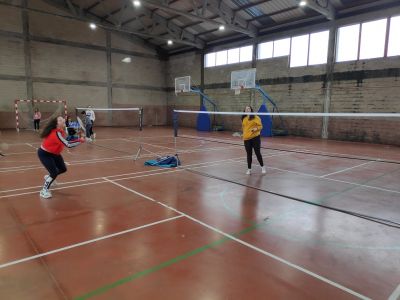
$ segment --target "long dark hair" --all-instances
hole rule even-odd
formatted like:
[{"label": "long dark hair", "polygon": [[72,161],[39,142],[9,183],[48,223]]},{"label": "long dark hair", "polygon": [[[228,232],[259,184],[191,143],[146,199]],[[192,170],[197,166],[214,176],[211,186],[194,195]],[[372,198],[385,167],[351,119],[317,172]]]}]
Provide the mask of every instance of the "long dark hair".
[{"label": "long dark hair", "polygon": [[[254,119],[255,116],[254,115],[250,115],[249,117],[249,121],[250,120]],[[243,119],[248,115],[242,115],[241,119],[243,122]],[[252,113],[253,112],[254,112],[253,108],[251,106],[247,106],[250,107]],[[242,112],[245,112],[245,108],[244,111]]]},{"label": "long dark hair", "polygon": [[48,121],[45,126],[41,132],[40,137],[43,138],[47,137],[51,132],[52,130],[57,128],[58,121],[58,117],[56,117]]}]

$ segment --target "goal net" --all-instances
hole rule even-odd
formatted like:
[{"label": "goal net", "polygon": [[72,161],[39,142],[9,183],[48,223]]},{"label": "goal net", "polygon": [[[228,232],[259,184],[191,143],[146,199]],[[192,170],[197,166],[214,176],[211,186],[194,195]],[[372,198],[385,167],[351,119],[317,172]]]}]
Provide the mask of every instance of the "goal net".
[{"label": "goal net", "polygon": [[55,117],[60,116],[66,117],[67,113],[67,104],[66,100],[46,100],[38,99],[30,100],[17,99],[15,102],[16,130],[18,131],[23,130],[34,130],[34,116],[36,108],[41,114],[40,125],[41,129],[46,122]]}]

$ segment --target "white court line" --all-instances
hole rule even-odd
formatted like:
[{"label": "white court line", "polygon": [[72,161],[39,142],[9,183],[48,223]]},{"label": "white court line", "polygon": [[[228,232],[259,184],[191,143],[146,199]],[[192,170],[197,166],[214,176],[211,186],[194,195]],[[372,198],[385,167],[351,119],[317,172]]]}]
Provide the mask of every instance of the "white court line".
[{"label": "white court line", "polygon": [[[157,169],[146,171],[137,172],[124,174],[114,175],[103,177],[99,177],[95,178],[78,180],[69,182],[70,183],[74,183],[92,181],[97,181],[93,182],[73,185],[69,185],[64,187],[58,187],[51,190],[59,190],[69,188],[84,186],[96,184],[104,183],[103,178],[111,178],[139,174],[154,172],[151,174],[147,174],[130,177],[125,177],[113,180],[117,181],[150,176],[176,172],[185,170],[185,168],[199,166],[197,167],[202,167],[201,164],[205,167],[211,166],[230,161],[234,159],[241,159],[244,157],[239,157],[237,158],[233,158],[211,162],[205,163],[200,163],[188,165],[184,167],[171,170],[165,169]],[[13,197],[37,193],[39,191],[31,191],[27,192],[0,196],[0,200],[2,198]],[[4,193],[9,192],[26,190],[29,189],[39,188],[42,186],[34,186],[32,187],[22,188],[5,191],[0,191],[0,193]],[[58,183],[61,184],[68,184],[66,183]]]},{"label": "white court line", "polygon": [[38,148],[33,146],[33,145],[29,143],[25,143],[25,144],[34,149],[37,150]]},{"label": "white court line", "polygon": [[373,163],[374,162],[365,162],[367,163],[363,163],[352,167],[350,167],[334,172],[330,173],[320,176],[322,178],[337,174],[345,172],[349,170],[351,170],[365,165]]},{"label": "white court line", "polygon": [[129,188],[114,181],[104,178],[107,181],[122,188],[146,199],[168,208],[207,228],[241,244],[242,245],[282,263],[288,266],[335,287],[352,295],[364,300],[369,300],[371,299],[346,287],[327,278],[311,271],[288,261],[278,256],[264,250],[242,240],[217,228],[207,224],[179,210],[167,205],[139,192]]},{"label": "white court line", "polygon": [[[133,159],[133,153],[132,155],[112,157],[113,158],[99,158],[87,160],[68,161],[68,165],[80,165],[98,163],[105,163],[113,161]],[[15,172],[25,171],[32,170],[41,169],[43,168],[39,163],[38,165],[28,166],[12,167],[8,167],[0,168],[0,173]],[[232,146],[228,147],[205,148],[196,150],[183,150],[177,153],[179,154],[186,154],[202,152],[217,151],[237,148],[237,146]],[[141,158],[147,158],[152,157],[159,154],[165,154],[165,152],[159,152],[155,153],[141,155]]]},{"label": "white court line", "polygon": [[393,292],[388,299],[389,300],[396,300],[400,299],[400,283],[395,290]]},{"label": "white court line", "polygon": [[[285,172],[290,173],[307,176],[315,178],[337,182],[353,185],[366,188],[373,189],[386,192],[395,193],[400,194],[400,191],[382,188],[358,183],[341,180],[334,179],[325,177],[321,178],[320,176],[307,173],[303,173],[301,172],[284,169],[274,167],[270,167],[266,166],[267,169],[271,169]],[[248,164],[244,161],[235,161],[242,164]]]},{"label": "white court line", "polygon": [[[355,156],[351,154],[347,153],[333,152],[329,152],[317,150],[310,150],[305,147],[307,146],[305,146],[299,150],[289,149],[271,149],[269,150],[282,151],[302,151],[304,152],[299,152],[299,154],[304,154],[327,155],[340,155],[344,157],[336,157],[334,158],[343,159],[359,159],[373,160],[377,162],[385,163],[382,158],[373,157],[367,156]],[[205,137],[208,140],[212,140],[216,142],[224,141],[231,142],[236,141],[233,139],[219,139],[209,138]],[[202,139],[203,137],[188,135],[180,135],[182,136],[177,136],[180,137],[185,138]],[[298,147],[299,146],[293,145],[280,143],[276,143],[272,142],[270,146],[281,145],[294,147]],[[392,161],[400,162],[400,161],[396,160]],[[346,141],[341,141],[342,142],[346,143]],[[339,142],[339,141],[335,141],[335,142]]]},{"label": "white court line", "polygon": [[0,265],[0,269],[4,268],[21,263],[29,261],[49,255],[57,253],[86,245],[100,241],[136,231],[153,226],[171,221],[175,220],[179,218],[183,217],[183,215],[179,215],[177,216],[165,219],[137,227],[132,228],[122,231],[107,235],[97,238],[78,243],[67,246],[42,253],[21,259],[8,262]]}]

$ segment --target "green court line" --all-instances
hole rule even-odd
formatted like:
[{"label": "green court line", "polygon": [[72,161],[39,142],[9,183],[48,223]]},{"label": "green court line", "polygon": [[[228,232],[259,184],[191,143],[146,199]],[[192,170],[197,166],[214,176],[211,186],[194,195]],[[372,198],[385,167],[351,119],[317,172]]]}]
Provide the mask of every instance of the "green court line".
[{"label": "green court line", "polygon": [[[232,239],[228,237],[224,237],[220,239],[203,246],[195,249],[173,258],[160,264],[120,279],[111,283],[98,288],[87,293],[83,295],[73,298],[76,300],[81,300],[88,299],[93,297],[104,293],[110,290],[119,286],[137,279],[151,274],[162,269],[191,257],[212,248],[219,246],[227,241]],[[231,235],[237,237],[243,235],[252,231],[266,224],[265,221],[246,228],[239,232]]]}]

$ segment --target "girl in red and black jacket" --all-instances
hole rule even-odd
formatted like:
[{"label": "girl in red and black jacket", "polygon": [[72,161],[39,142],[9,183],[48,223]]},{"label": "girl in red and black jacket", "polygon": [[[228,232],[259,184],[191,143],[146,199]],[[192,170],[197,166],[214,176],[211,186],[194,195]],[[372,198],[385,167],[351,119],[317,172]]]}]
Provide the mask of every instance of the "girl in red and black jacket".
[{"label": "girl in red and black jacket", "polygon": [[58,175],[67,171],[63,158],[61,153],[65,146],[69,148],[77,146],[85,140],[81,137],[78,141],[68,142],[65,138],[65,121],[63,117],[59,116],[49,121],[43,130],[40,135],[43,139],[42,145],[38,150],[38,156],[42,164],[47,170],[50,173],[44,177],[45,180],[43,188],[40,193],[40,196],[44,198],[49,198],[53,196],[49,190],[51,185],[55,180]]}]

